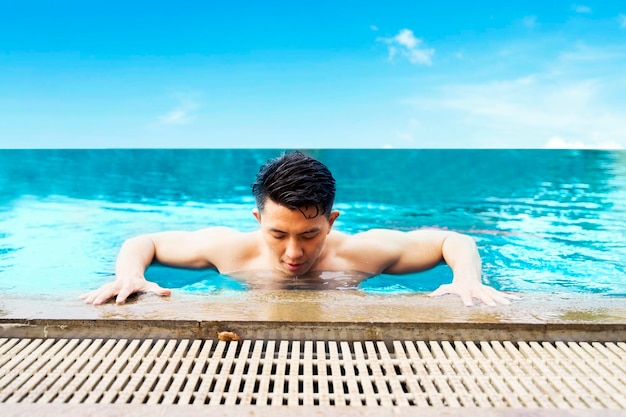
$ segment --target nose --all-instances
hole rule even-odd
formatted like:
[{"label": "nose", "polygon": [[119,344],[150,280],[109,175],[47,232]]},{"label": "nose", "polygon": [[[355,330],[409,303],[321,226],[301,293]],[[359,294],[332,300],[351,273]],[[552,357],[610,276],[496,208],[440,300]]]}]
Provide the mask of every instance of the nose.
[{"label": "nose", "polygon": [[303,251],[301,246],[297,240],[295,239],[289,239],[285,250],[285,254],[288,258],[292,260],[296,260],[302,256],[303,255]]}]

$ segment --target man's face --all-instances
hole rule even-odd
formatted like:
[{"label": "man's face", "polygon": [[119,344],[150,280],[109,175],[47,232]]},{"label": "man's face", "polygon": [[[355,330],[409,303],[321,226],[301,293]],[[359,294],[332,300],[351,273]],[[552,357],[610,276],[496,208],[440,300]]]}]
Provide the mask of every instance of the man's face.
[{"label": "man's face", "polygon": [[323,215],[318,215],[312,218],[307,218],[316,214],[317,209],[313,207],[292,210],[267,199],[261,214],[257,209],[252,212],[260,223],[262,235],[273,258],[272,261],[281,272],[290,275],[301,275],[311,270],[322,253],[326,237],[330,231],[335,220],[340,215],[337,211],[332,212],[329,218]]}]

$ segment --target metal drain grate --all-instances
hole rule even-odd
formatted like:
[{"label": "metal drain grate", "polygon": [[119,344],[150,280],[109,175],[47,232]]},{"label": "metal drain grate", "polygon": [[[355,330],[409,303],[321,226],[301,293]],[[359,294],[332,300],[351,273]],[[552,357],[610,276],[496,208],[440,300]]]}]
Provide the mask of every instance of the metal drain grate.
[{"label": "metal drain grate", "polygon": [[248,340],[241,343],[206,340],[48,339],[0,338],[0,403],[104,403],[244,405],[312,405],[458,407],[626,408],[626,343],[451,342],[395,341],[388,346],[383,342],[292,341]]}]

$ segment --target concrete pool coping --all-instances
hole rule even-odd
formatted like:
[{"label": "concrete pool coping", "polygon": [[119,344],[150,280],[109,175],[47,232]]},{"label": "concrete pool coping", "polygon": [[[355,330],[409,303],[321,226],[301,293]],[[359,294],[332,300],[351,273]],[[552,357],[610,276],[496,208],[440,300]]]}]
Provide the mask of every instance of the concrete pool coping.
[{"label": "concrete pool coping", "polygon": [[413,338],[481,340],[589,340],[626,341],[626,298],[586,294],[556,293],[523,293],[508,306],[488,306],[481,304],[466,308],[455,295],[433,298],[423,294],[372,294],[359,291],[223,291],[203,295],[179,293],[164,298],[149,294],[141,294],[122,306],[111,303],[99,306],[87,305],[74,297],[45,296],[36,300],[27,297],[6,295],[0,301],[0,334],[22,337],[51,337],[55,336],[92,337],[105,334],[111,337],[156,337],[215,338],[218,331],[235,331],[242,337],[251,339],[272,338],[293,340],[305,337],[323,340],[348,340]]}]

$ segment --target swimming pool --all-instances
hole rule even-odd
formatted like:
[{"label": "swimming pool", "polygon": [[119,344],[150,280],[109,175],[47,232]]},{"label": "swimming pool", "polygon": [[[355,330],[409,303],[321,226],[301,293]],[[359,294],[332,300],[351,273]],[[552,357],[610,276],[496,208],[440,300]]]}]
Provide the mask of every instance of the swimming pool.
[{"label": "swimming pool", "polygon": [[[349,234],[375,227],[409,230],[422,227],[441,227],[466,233],[476,238],[483,260],[484,280],[500,290],[511,291],[594,293],[609,296],[626,296],[626,152],[521,150],[308,150],[310,154],[327,164],[338,181],[336,207],[341,213],[335,227]],[[73,297],[111,280],[117,250],[125,239],[136,234],[171,229],[191,230],[214,225],[224,225],[252,231],[258,226],[250,212],[254,206],[249,187],[261,163],[282,151],[278,150],[0,150],[0,293]],[[163,286],[190,293],[242,290],[242,284],[211,271],[190,271],[153,266],[147,275]],[[382,293],[429,292],[451,279],[450,270],[444,265],[427,272],[402,276],[377,276],[359,285],[360,291]]]}]

